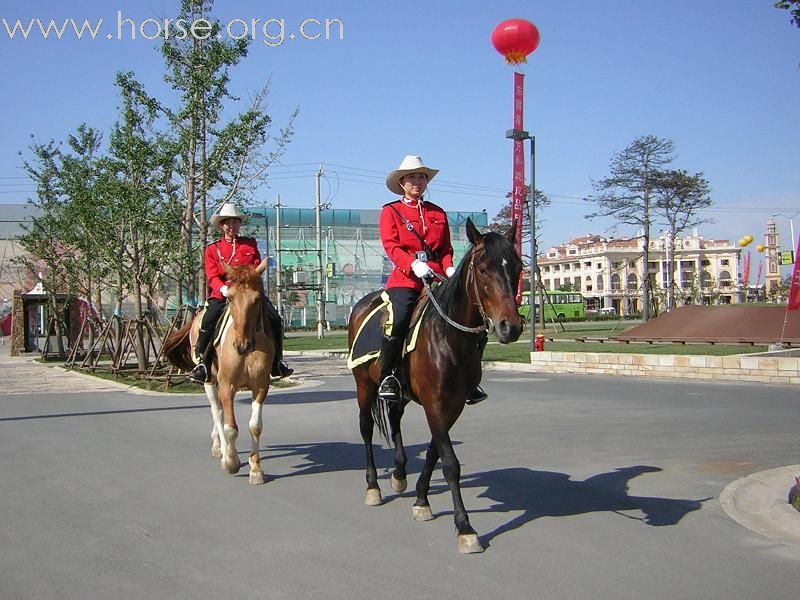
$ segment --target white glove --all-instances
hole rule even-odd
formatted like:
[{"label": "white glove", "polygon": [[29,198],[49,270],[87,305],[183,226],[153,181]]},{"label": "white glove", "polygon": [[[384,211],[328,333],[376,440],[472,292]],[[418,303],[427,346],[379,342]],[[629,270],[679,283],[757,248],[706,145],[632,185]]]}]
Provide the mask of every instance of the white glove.
[{"label": "white glove", "polygon": [[426,277],[430,276],[433,272],[426,262],[421,261],[418,259],[411,262],[411,268],[414,273],[418,278],[423,279]]},{"label": "white glove", "polygon": [[448,266],[445,272],[445,273],[448,278],[452,277],[452,276],[455,272],[455,267],[451,266],[449,268]]},{"label": "white glove", "polygon": [[227,285],[223,285],[220,289],[220,292],[224,298],[228,296],[228,291],[229,289]]}]

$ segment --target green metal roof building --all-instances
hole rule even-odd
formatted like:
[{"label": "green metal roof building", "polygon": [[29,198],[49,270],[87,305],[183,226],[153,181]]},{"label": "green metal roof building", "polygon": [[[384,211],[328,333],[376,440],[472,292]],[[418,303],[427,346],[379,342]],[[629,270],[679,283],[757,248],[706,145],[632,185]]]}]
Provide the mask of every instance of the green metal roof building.
[{"label": "green metal roof building", "polygon": [[[314,209],[281,207],[279,216],[276,208],[248,207],[242,210],[249,215],[241,234],[256,238],[262,255],[271,258],[267,280],[270,296],[275,299],[288,324],[295,327],[315,325],[317,318],[317,301],[320,296],[325,299],[325,317],[331,324],[344,325],[354,304],[367,293],[382,287],[393,266],[385,254],[379,238],[378,225],[380,210],[328,209],[320,211],[319,247],[317,241],[316,213]],[[466,236],[466,222],[469,217],[478,229],[488,227],[488,215],[484,212],[467,212],[451,211],[448,215],[456,263],[463,257],[469,245]],[[280,264],[280,279],[277,271]]]}]

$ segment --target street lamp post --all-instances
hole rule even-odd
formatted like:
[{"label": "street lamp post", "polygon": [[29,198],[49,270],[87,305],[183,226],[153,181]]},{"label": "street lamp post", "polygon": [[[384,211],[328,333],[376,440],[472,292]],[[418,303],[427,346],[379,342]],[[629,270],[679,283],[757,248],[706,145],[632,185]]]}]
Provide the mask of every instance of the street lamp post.
[{"label": "street lamp post", "polygon": [[[530,167],[531,171],[529,193],[530,246],[529,279],[530,290],[529,295],[529,305],[531,306],[530,319],[530,351],[535,352],[536,325],[535,302],[537,266],[537,260],[535,236],[535,225],[536,221],[535,202],[535,138],[526,131],[518,129],[506,130],[506,138],[516,140],[530,140]],[[523,227],[523,223],[519,222],[520,232],[520,238]]]},{"label": "street lamp post", "polygon": [[791,240],[790,249],[793,250],[796,246],[797,239],[795,237],[793,223],[793,219],[799,215],[800,215],[800,210],[791,215],[787,215],[783,213],[776,213],[772,215],[772,217],[779,216],[783,216],[789,220],[790,228],[790,232]]},{"label": "street lamp post", "polygon": [[[529,21],[522,19],[509,19],[499,24],[493,31],[491,37],[492,46],[505,58],[507,64],[515,67],[514,76],[513,129],[507,132],[506,137],[514,141],[513,150],[512,219],[516,220],[520,227],[515,243],[518,254],[522,255],[522,234],[523,210],[522,189],[524,185],[524,139],[531,139],[531,176],[530,199],[531,231],[530,291],[529,302],[535,298],[535,272],[536,264],[535,241],[535,198],[534,171],[535,141],[523,128],[523,75],[517,69],[539,45],[540,35],[536,26]],[[531,352],[535,351],[535,314],[531,321]],[[521,302],[522,294],[522,278],[520,278],[517,295],[517,302]]]}]

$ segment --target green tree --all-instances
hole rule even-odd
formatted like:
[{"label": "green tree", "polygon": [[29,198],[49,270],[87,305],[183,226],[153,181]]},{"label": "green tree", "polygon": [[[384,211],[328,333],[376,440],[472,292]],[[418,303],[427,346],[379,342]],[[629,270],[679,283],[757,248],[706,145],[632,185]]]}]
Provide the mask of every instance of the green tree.
[{"label": "green tree", "polygon": [[73,252],[69,255],[72,261],[66,271],[70,290],[85,298],[93,311],[102,311],[103,292],[107,289],[109,272],[107,264],[96,259],[106,247],[106,242],[95,235],[97,224],[97,215],[94,209],[98,196],[98,184],[101,178],[100,166],[102,161],[101,149],[103,135],[96,130],[82,124],[74,135],[68,136],[67,142],[71,152],[63,154],[61,158],[60,181],[66,199],[62,225],[63,243]]},{"label": "green tree", "polygon": [[[271,129],[272,120],[266,112],[266,103],[270,90],[269,81],[253,93],[248,107],[228,121],[222,118],[226,103],[238,101],[229,92],[230,71],[247,56],[249,40],[227,40],[220,36],[220,24],[210,16],[214,0],[182,0],[178,18],[197,23],[205,21],[209,34],[203,37],[187,36],[183,39],[175,37],[166,40],[162,47],[166,70],[165,79],[179,96],[179,106],[171,108],[162,103],[155,103],[175,134],[183,194],[181,225],[182,259],[177,262],[178,269],[177,278],[187,284],[187,293],[191,299],[204,299],[206,290],[202,267],[203,251],[208,241],[209,215],[225,202],[237,202],[250,197],[254,190],[266,180],[268,168],[284,151],[293,134],[293,125],[297,110],[289,117],[288,124],[273,136]],[[145,94],[145,90],[131,75],[127,83],[131,92],[140,95],[144,102],[155,102]],[[184,289],[179,285],[179,303]]]},{"label": "green tree", "polygon": [[654,175],[674,160],[674,143],[668,139],[662,139],[650,134],[636,139],[622,151],[614,155],[610,162],[610,176],[592,183],[595,193],[586,200],[597,207],[597,211],[586,216],[586,218],[609,217],[622,224],[633,225],[641,229],[642,249],[641,300],[643,321],[650,319],[650,280],[648,276],[650,228],[653,222],[652,199]]},{"label": "green tree", "polygon": [[796,26],[800,28],[800,0],[777,0],[774,5],[776,8],[789,10],[791,14],[791,22]]},{"label": "green tree", "polygon": [[709,208],[713,203],[710,197],[710,185],[701,172],[690,175],[686,170],[667,170],[653,173],[653,190],[654,212],[668,229],[668,268],[670,275],[670,283],[667,287],[667,308],[674,308],[674,284],[672,280],[674,256],[673,248],[675,238],[680,234],[700,224],[711,222],[711,218],[699,216],[699,211]]},{"label": "green tree", "polygon": [[97,203],[92,207],[98,219],[100,236],[106,241],[106,251],[102,254],[116,274],[117,312],[121,314],[123,298],[131,296],[134,306],[134,348],[140,369],[146,368],[148,361],[145,339],[147,328],[145,321],[147,300],[151,295],[176,249],[179,236],[180,208],[163,184],[174,172],[175,155],[171,152],[172,147],[162,134],[153,131],[157,108],[153,102],[143,102],[141,96],[132,93],[127,85],[127,76],[120,74],[118,80],[121,96],[120,120],[115,124],[110,137],[108,157],[103,160],[101,179],[98,186]]},{"label": "green tree", "polygon": [[[505,232],[512,226],[512,208],[510,200],[512,196],[510,192],[505,195],[509,201],[502,206],[489,225],[490,230],[498,232]],[[522,250],[523,258],[529,260],[530,238],[530,219],[529,210],[530,186],[526,185],[524,188],[524,196],[522,230]],[[550,205],[550,199],[541,191],[537,189],[535,193],[536,225],[536,239],[538,248],[538,241],[541,235],[542,223],[541,215],[540,211]]]},{"label": "green tree", "polygon": [[24,232],[18,239],[21,246],[29,254],[17,257],[14,261],[20,264],[41,283],[46,295],[50,315],[56,318],[55,324],[59,354],[64,355],[62,335],[65,324],[61,318],[61,313],[56,300],[56,294],[70,292],[67,287],[69,266],[69,249],[63,244],[64,232],[68,226],[64,208],[64,196],[61,184],[61,151],[57,143],[52,140],[46,143],[33,143],[30,148],[34,157],[23,162],[25,169],[36,187],[36,197],[27,202],[40,210],[40,215],[31,220],[30,224],[21,226]]},{"label": "green tree", "polygon": [[[92,310],[102,312],[102,291],[107,288],[108,266],[102,258],[109,241],[97,233],[103,223],[94,209],[101,191],[101,134],[83,123],[75,133],[67,137],[67,149],[62,151],[59,144],[51,141],[47,144],[33,144],[30,149],[33,158],[22,161],[30,177],[37,183],[37,196],[28,202],[39,209],[40,214],[33,218],[20,239],[21,244],[29,254],[18,259],[32,273],[42,273],[42,284],[49,297],[50,313],[59,318],[60,312],[56,307],[55,294],[66,293],[86,298]],[[57,321],[59,353],[63,355],[62,323]]]}]

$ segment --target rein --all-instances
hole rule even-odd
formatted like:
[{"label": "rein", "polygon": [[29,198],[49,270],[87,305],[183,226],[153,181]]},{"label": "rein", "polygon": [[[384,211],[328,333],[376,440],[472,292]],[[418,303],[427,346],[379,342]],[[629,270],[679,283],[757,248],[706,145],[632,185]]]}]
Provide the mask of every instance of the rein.
[{"label": "rein", "polygon": [[[422,281],[428,292],[429,299],[438,313],[448,324],[461,331],[467,333],[478,334],[491,332],[494,327],[490,318],[488,318],[482,305],[478,292],[477,281],[474,275],[473,266],[474,257],[471,255],[470,260],[468,275],[471,274],[476,298],[475,303],[484,322],[482,326],[474,327],[468,327],[457,322],[450,318],[442,309],[436,300],[427,278]],[[435,273],[432,275],[442,282],[447,281],[447,279]]]}]

